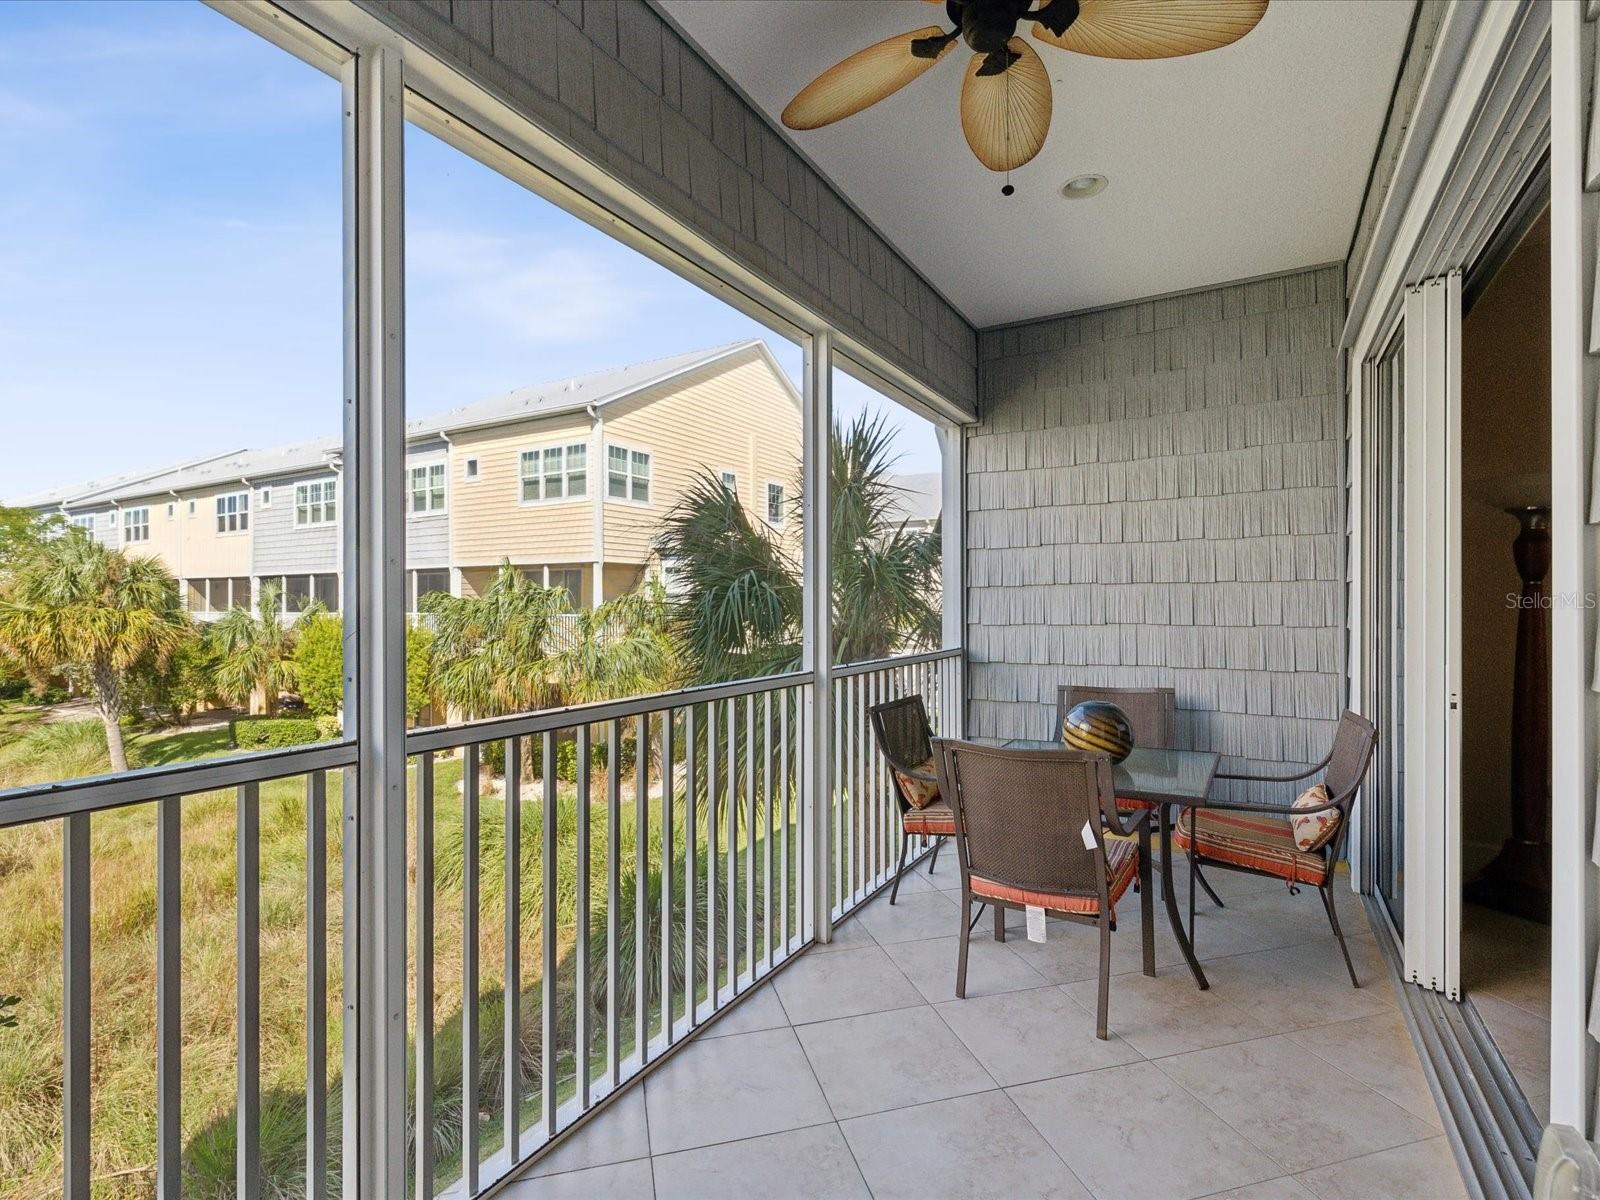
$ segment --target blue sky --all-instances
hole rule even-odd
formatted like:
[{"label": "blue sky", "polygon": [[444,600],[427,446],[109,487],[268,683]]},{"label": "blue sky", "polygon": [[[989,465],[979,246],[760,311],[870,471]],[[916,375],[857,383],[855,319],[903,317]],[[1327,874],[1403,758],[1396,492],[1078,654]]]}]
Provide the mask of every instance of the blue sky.
[{"label": "blue sky", "polygon": [[[342,372],[340,123],[338,83],[198,3],[36,3],[0,2],[0,334],[3,499],[89,478],[250,446],[270,445],[337,430]],[[799,351],[709,295],[417,128],[407,138],[407,375],[410,412],[433,412],[534,382],[763,335],[797,375]],[[841,416],[881,405],[900,428],[901,471],[938,469],[932,427],[845,379],[835,386]]]}]

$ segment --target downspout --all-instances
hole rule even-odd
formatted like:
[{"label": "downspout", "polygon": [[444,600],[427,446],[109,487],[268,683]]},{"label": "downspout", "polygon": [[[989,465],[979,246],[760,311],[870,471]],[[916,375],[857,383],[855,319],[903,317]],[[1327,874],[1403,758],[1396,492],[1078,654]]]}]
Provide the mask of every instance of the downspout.
[{"label": "downspout", "polygon": [[595,483],[593,510],[593,578],[591,590],[592,607],[598,607],[604,602],[605,522],[608,487],[607,465],[604,460],[603,420],[596,405],[592,403],[585,407],[592,422],[589,457],[593,465],[587,474]]}]

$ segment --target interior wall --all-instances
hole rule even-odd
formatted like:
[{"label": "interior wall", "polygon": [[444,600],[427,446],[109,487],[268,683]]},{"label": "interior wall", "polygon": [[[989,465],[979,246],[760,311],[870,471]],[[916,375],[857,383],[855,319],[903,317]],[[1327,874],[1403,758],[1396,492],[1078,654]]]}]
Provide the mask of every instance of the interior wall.
[{"label": "interior wall", "polygon": [[[977,386],[976,331],[647,0],[358,0],[356,4],[431,51],[551,134],[686,224],[722,251],[962,408],[975,409]],[[291,10],[308,0],[280,0]]]},{"label": "interior wall", "polygon": [[967,439],[968,729],[974,735],[1046,737],[1059,683],[1176,687],[1180,746],[1218,751],[1228,767],[1315,763],[1326,751],[1344,701],[1344,398],[1338,337],[1345,311],[1342,268],[1336,265],[983,332],[980,420]]},{"label": "interior wall", "polygon": [[1510,554],[1520,523],[1502,509],[1528,489],[1548,503],[1550,462],[1550,337],[1549,213],[1532,226],[1467,314],[1462,327],[1462,602],[1462,779],[1463,867],[1468,879],[1496,854],[1510,833],[1511,696],[1517,611],[1512,602],[1521,585]]}]

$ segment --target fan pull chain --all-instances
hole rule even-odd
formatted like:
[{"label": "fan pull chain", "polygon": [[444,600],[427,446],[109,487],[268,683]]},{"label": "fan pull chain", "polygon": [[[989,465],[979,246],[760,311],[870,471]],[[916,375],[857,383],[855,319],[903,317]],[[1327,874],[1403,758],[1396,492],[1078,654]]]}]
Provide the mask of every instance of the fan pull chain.
[{"label": "fan pull chain", "polygon": [[1010,140],[1011,126],[1010,85],[1010,69],[1009,65],[1003,76],[1003,82],[1005,90],[1005,139],[1007,168],[1005,173],[1006,181],[1001,190],[1002,196],[1008,197],[1014,194],[1015,188],[1010,182],[1011,168],[1009,164],[1011,159],[1011,144]]}]

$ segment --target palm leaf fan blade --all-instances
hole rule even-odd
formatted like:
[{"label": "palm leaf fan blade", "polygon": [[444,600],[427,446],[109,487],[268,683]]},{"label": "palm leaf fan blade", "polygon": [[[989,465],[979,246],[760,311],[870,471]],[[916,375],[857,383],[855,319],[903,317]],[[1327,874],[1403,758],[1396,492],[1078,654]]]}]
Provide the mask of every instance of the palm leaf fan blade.
[{"label": "palm leaf fan blade", "polygon": [[955,43],[948,40],[933,58],[915,56],[911,44],[918,39],[943,37],[946,31],[934,25],[891,37],[866,48],[835,64],[802,89],[782,112],[781,119],[786,128],[806,130],[822,127],[864,110],[918,78],[948,53]]},{"label": "palm leaf fan blade", "polygon": [[986,58],[975,54],[969,63],[961,99],[962,130],[975,156],[991,171],[1002,172],[1018,168],[1032,159],[1042,147],[1048,134],[1052,113],[1051,88],[1048,73],[1036,52],[1020,38],[1011,38],[1007,46],[1019,57],[1003,72],[992,75],[978,74]]},{"label": "palm leaf fan blade", "polygon": [[1184,56],[1222,48],[1242,38],[1258,25],[1268,6],[1268,0],[1141,0],[1080,0],[1080,13],[1063,34],[1054,34],[1041,24],[1034,25],[1034,37],[1058,47],[1091,56],[1111,59],[1144,60]]}]

